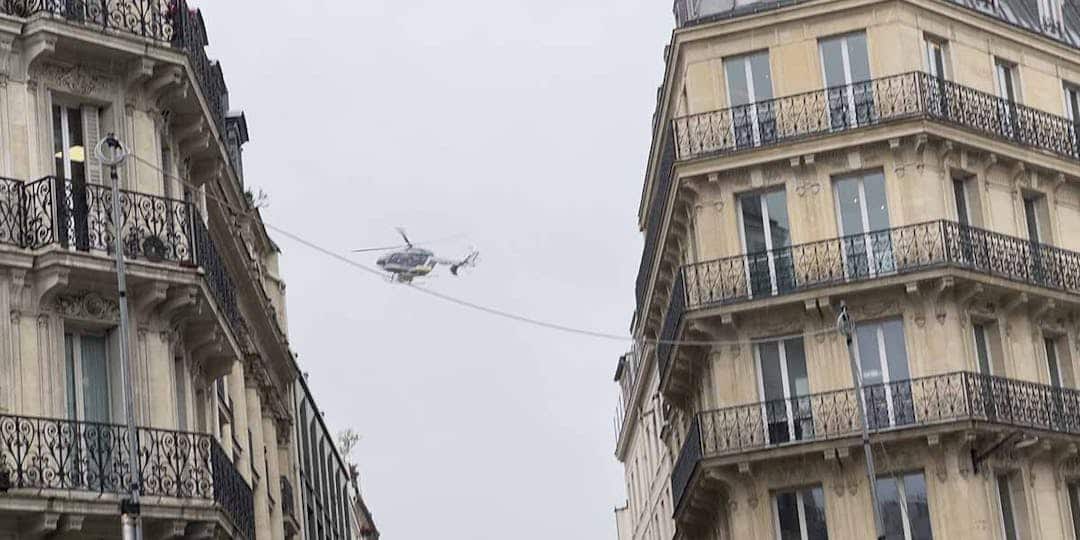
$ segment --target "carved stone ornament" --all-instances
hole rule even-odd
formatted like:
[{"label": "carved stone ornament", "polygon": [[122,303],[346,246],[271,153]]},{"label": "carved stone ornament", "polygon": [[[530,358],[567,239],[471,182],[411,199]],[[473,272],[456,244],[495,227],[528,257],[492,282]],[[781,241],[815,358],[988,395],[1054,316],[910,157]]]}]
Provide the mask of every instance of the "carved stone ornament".
[{"label": "carved stone ornament", "polygon": [[69,318],[98,321],[113,322],[119,322],[119,306],[117,301],[106,298],[95,292],[89,292],[79,295],[57,295],[54,304],[55,311],[60,315]]},{"label": "carved stone ornament", "polygon": [[93,94],[96,89],[110,85],[110,79],[97,75],[78,65],[68,67],[54,64],[43,64],[34,71],[34,76],[46,82],[51,86],[77,94],[86,96]]}]

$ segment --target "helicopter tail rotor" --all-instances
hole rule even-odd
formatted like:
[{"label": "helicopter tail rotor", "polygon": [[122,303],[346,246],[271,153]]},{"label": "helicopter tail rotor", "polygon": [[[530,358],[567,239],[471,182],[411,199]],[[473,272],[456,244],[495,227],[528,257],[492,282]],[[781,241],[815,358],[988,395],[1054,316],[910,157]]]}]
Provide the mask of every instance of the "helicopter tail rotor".
[{"label": "helicopter tail rotor", "polygon": [[473,250],[467,257],[461,261],[450,266],[450,271],[452,275],[457,276],[458,274],[458,270],[463,267],[471,267],[475,266],[479,253],[480,252]]}]

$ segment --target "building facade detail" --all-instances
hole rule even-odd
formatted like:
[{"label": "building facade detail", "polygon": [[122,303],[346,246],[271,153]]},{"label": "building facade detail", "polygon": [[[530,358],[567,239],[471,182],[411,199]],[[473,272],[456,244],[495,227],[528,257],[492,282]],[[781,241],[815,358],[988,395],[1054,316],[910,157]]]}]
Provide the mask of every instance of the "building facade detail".
[{"label": "building facade detail", "polygon": [[[0,329],[0,501],[0,536],[7,538],[119,538],[118,504],[135,478],[141,481],[143,530],[148,538],[233,538],[256,540],[368,538],[359,521],[342,519],[332,534],[312,536],[285,515],[296,512],[303,470],[297,466],[298,366],[287,335],[283,281],[278,273],[279,248],[269,238],[256,205],[245,195],[241,148],[249,138],[244,114],[231,109],[221,64],[206,56],[207,35],[201,12],[181,0],[94,0],[79,2],[0,2],[0,310],[9,314]],[[119,249],[127,260],[131,314],[130,351],[137,429],[131,434],[123,423],[119,314],[113,255]],[[92,150],[108,132],[123,140],[133,153],[118,170],[123,221],[115,237],[108,173]],[[347,469],[340,496],[354,502],[360,491]],[[139,448],[139,463],[130,463],[126,444],[134,437]]]},{"label": "building facade detail", "polygon": [[[1080,138],[1080,12],[1072,2],[932,0],[751,2],[675,0],[676,29],[667,48],[639,217],[645,241],[636,288],[635,349],[620,359],[615,376],[622,393],[616,417],[616,457],[625,465],[628,500],[615,516],[621,540],[868,537],[874,529],[858,410],[863,405],[878,472],[874,482],[889,538],[1080,538],[1080,485],[1075,470],[1080,429],[1080,291]],[[852,348],[856,361],[853,374],[846,343],[835,327],[842,301],[856,323]]]}]

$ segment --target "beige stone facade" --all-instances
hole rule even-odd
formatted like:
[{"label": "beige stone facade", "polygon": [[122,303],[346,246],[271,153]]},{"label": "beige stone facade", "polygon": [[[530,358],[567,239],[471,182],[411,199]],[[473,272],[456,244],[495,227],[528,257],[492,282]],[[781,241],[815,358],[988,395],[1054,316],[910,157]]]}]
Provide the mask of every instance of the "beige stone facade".
[{"label": "beige stone facade", "polygon": [[[616,455],[627,467],[628,505],[617,511],[619,539],[873,538],[874,522],[860,433],[859,400],[866,408],[888,538],[1075,539],[1080,532],[1080,317],[1080,150],[1076,127],[1080,65],[1075,6],[1065,5],[1064,26],[1042,11],[1044,31],[1032,31],[1012,16],[1036,5],[1002,0],[987,8],[944,0],[816,0],[742,10],[682,23],[670,42],[641,212],[646,237],[634,329],[639,345],[621,361],[616,377],[623,389]],[[835,328],[842,301],[857,325],[852,346],[866,390],[857,397],[845,338]]]},{"label": "beige stone facade", "polygon": [[[321,422],[323,455],[302,460],[298,433],[308,434],[314,419],[297,417],[301,397],[314,408],[286,336],[285,286],[278,272],[278,251],[244,188],[241,147],[248,137],[244,115],[230,112],[221,66],[206,57],[202,15],[182,1],[94,1],[84,2],[9,2],[0,7],[0,309],[0,486],[0,538],[118,538],[119,504],[133,476],[127,453],[119,353],[119,308],[112,252],[119,243],[127,257],[131,326],[130,343],[146,538],[364,539],[356,512],[358,487]],[[94,157],[93,146],[108,132],[126,142],[132,154],[119,170],[124,216],[122,239],[113,239],[108,170]],[[333,509],[333,520],[301,511],[311,504]],[[318,502],[306,501],[315,489],[322,490]]]}]

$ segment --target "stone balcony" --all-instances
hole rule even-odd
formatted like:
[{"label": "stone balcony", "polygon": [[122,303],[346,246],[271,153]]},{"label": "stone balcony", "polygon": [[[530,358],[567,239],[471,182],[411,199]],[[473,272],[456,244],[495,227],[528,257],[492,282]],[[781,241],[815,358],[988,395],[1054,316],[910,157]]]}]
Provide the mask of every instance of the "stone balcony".
[{"label": "stone balcony", "polygon": [[[125,426],[63,419],[0,415],[0,472],[6,481],[7,499],[28,500],[25,505],[11,503],[9,510],[25,509],[34,513],[34,499],[59,500],[68,504],[48,504],[49,512],[67,508],[53,518],[34,522],[43,529],[40,533],[71,532],[73,522],[80,529],[90,530],[85,521],[100,521],[102,526],[117,525],[116,507],[133,480],[128,450],[129,432]],[[193,531],[223,527],[234,530],[241,537],[254,539],[254,512],[252,492],[216,440],[209,435],[141,427],[137,431],[139,454],[138,478],[143,499],[144,517],[150,530],[168,528],[192,535]],[[224,514],[225,521],[214,516],[218,513]]]},{"label": "stone balcony", "polygon": [[[1080,391],[1023,381],[968,372],[954,372],[945,374],[868,386],[862,389],[868,428],[876,444],[886,439],[919,437],[931,430],[937,435],[947,432],[1002,429],[1012,432],[1022,431],[1030,438],[1043,437],[1044,444],[1068,447],[1080,442]],[[697,413],[692,420],[681,450],[674,465],[671,480],[676,516],[683,510],[696,484],[704,478],[703,469],[733,463],[741,463],[812,452],[827,445],[848,447],[858,445],[862,427],[858,411],[857,393],[852,387],[776,401],[753,403]]]},{"label": "stone balcony", "polygon": [[648,319],[648,312],[656,308],[656,278],[674,273],[669,257],[670,245],[664,238],[685,225],[672,223],[665,234],[665,221],[670,210],[676,165],[789,144],[902,122],[919,122],[940,124],[1035,151],[1042,155],[1080,165],[1080,129],[1069,119],[1015,103],[981,91],[919,72],[911,72],[734,107],[676,118],[661,133],[659,163],[646,217],[645,243],[637,280],[638,324]]}]

